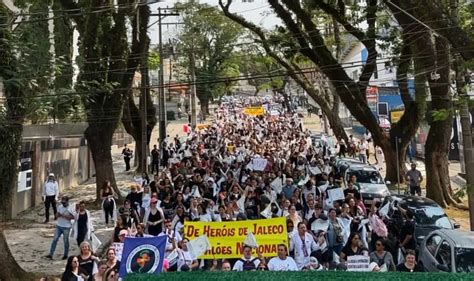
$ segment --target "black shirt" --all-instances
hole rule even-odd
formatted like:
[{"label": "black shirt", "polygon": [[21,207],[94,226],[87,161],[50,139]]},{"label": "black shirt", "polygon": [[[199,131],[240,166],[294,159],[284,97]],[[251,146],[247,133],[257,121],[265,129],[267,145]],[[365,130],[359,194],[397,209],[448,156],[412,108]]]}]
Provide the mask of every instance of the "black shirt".
[{"label": "black shirt", "polygon": [[344,195],[347,199],[348,194],[352,194],[357,200],[362,200],[362,198],[360,192],[358,191],[354,188],[352,190],[346,189],[344,191]]},{"label": "black shirt", "polygon": [[95,262],[92,258],[92,256],[86,259],[82,259],[81,255],[79,255],[77,256],[79,263],[79,267],[90,277],[86,280],[92,281],[93,279],[93,272],[94,262]]},{"label": "black shirt", "polygon": [[361,253],[362,248],[360,247],[358,247],[356,251],[353,251],[351,245],[348,245],[344,247],[341,252],[345,254],[347,258],[348,257],[351,256],[360,255]]},{"label": "black shirt", "polygon": [[405,245],[405,249],[410,249],[415,250],[416,248],[416,242],[414,233],[415,231],[415,224],[414,220],[407,220],[403,226],[400,233],[400,242],[403,242],[405,239],[407,235],[411,235],[412,237],[409,242]]},{"label": "black shirt", "polygon": [[159,150],[154,148],[151,152],[152,160],[154,161],[158,161],[159,159]]},{"label": "black shirt", "polygon": [[404,265],[406,264],[402,263],[397,266],[397,271],[402,272],[422,272],[424,271],[422,267],[417,264],[413,269],[409,269]]}]

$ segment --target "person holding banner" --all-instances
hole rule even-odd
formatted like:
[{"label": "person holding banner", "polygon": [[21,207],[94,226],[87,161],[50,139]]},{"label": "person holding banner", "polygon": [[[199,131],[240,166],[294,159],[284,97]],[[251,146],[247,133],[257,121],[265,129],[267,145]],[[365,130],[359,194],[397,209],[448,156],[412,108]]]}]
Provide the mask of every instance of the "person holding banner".
[{"label": "person holding banner", "polygon": [[[177,249],[178,255],[177,267],[177,271],[192,271],[198,268],[199,267],[199,263],[196,258],[192,256],[188,249],[187,245],[189,241],[189,239],[185,238],[179,243],[179,248]],[[173,239],[174,244],[176,240]]]}]

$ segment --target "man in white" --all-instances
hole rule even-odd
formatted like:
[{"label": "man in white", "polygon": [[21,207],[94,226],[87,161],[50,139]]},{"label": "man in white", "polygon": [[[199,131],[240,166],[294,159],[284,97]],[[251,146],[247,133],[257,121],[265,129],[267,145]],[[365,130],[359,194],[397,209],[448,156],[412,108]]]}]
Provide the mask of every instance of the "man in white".
[{"label": "man in white", "polygon": [[312,252],[319,250],[323,251],[327,246],[326,241],[321,240],[316,243],[313,237],[310,233],[307,233],[307,229],[304,222],[300,222],[298,225],[298,232],[290,237],[290,251],[294,251],[294,258],[299,270],[309,266],[310,262],[310,256]]},{"label": "man in white", "polygon": [[168,237],[165,248],[165,257],[167,257],[173,250],[174,249],[173,244],[173,239],[178,243],[182,241],[182,237],[181,237],[180,233],[172,229],[172,224],[171,220],[167,219],[164,223],[165,224],[165,228],[163,232],[158,235],[159,236],[168,236]]},{"label": "man in white", "polygon": [[54,218],[56,219],[57,208],[56,207],[56,201],[58,201],[59,191],[59,187],[57,182],[53,173],[50,173],[47,180],[44,185],[42,194],[42,198],[44,202],[45,208],[45,220],[44,224],[49,222],[49,215],[50,205],[53,209]]},{"label": "man in white", "polygon": [[250,246],[246,245],[245,244],[243,252],[244,256],[240,259],[235,262],[233,269],[233,271],[255,271],[258,267],[260,263],[260,259],[258,258],[253,258],[252,255],[252,249]]},{"label": "man in white", "polygon": [[298,267],[297,267],[296,263],[292,257],[287,256],[288,251],[287,250],[287,246],[284,244],[279,244],[278,247],[278,256],[273,258],[269,261],[267,266],[270,271],[298,271]]}]

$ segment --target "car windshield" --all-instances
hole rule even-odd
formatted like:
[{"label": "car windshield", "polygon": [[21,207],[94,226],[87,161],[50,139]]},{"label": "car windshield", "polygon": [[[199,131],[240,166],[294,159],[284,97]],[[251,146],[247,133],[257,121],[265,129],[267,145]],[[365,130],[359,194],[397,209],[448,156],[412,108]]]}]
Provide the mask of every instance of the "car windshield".
[{"label": "car windshield", "polygon": [[417,224],[426,225],[433,225],[442,228],[451,229],[453,228],[451,223],[448,218],[443,209],[439,207],[426,207],[424,208],[415,210],[415,216],[416,222]]},{"label": "car windshield", "polygon": [[474,248],[456,248],[456,271],[459,272],[470,272],[470,273],[474,272]]},{"label": "car windshield", "polygon": [[384,182],[379,172],[378,171],[368,170],[353,170],[348,173],[348,178],[349,180],[352,175],[356,175],[358,184],[359,183],[378,184],[384,184]]}]

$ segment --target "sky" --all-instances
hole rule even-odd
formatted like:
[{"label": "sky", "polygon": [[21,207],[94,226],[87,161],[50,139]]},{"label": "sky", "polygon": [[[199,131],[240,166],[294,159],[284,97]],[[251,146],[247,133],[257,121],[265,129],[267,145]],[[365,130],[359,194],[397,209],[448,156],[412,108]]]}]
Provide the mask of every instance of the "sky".
[{"label": "sky", "polygon": [[[231,7],[231,12],[236,12],[244,17],[248,20],[258,25],[268,29],[271,29],[280,22],[272,12],[268,3],[267,0],[252,0],[254,1],[249,3],[241,1],[250,1],[248,0],[233,0]],[[163,34],[162,37],[165,42],[176,37],[177,26],[166,25],[162,27]],[[152,4],[151,7],[152,12],[156,12],[159,7],[165,8],[166,7],[172,7],[177,2],[184,2],[183,0],[179,1],[175,0],[164,0],[163,2]],[[158,28],[156,24],[150,28],[150,36],[152,44],[158,44]],[[163,22],[174,23],[180,21],[179,17],[170,17],[164,19]],[[218,6],[218,0],[201,0],[200,3],[204,3],[215,6]],[[153,16],[150,20],[151,23],[155,22],[157,18]]]}]

